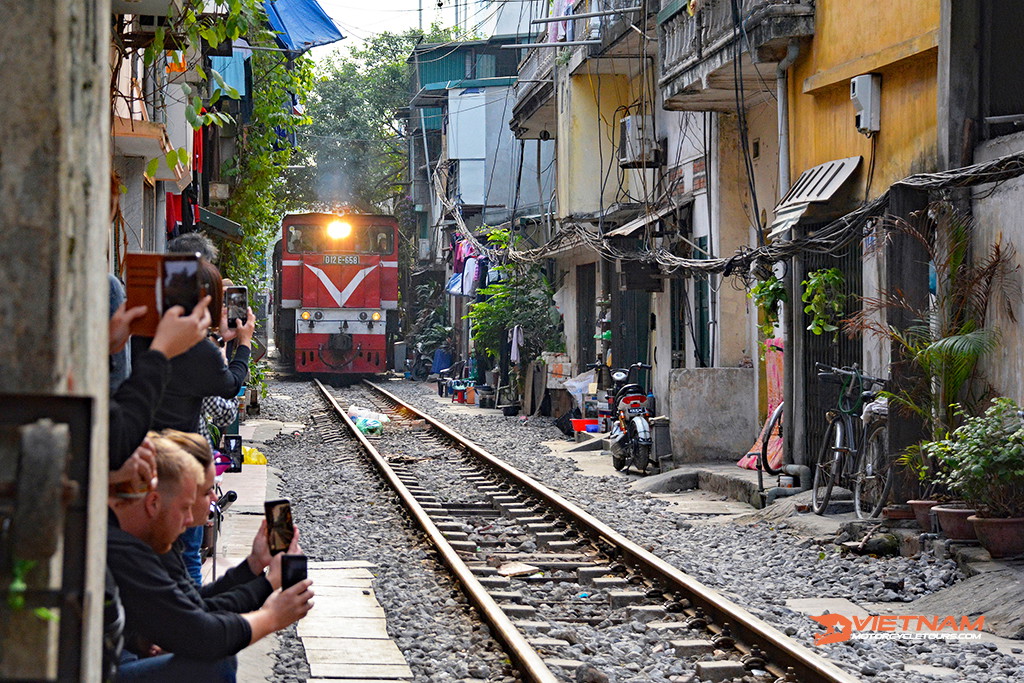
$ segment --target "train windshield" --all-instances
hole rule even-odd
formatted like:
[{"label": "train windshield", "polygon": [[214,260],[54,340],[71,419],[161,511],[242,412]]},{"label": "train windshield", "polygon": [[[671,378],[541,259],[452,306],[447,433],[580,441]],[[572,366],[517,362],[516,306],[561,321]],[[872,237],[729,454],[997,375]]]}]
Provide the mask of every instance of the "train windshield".
[{"label": "train windshield", "polygon": [[341,220],[327,225],[307,225],[293,224],[288,227],[288,252],[293,254],[318,253],[349,253],[385,255],[394,253],[394,227],[389,225],[371,226],[353,226]]}]

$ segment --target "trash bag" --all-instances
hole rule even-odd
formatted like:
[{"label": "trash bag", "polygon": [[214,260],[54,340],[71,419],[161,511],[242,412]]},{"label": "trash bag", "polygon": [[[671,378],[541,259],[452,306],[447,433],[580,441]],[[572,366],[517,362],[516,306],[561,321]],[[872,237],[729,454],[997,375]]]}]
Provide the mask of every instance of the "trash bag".
[{"label": "trash bag", "polygon": [[382,434],[383,430],[383,425],[380,421],[373,419],[364,417],[360,417],[355,420],[355,425],[358,430],[365,435],[369,436]]},{"label": "trash bag", "polygon": [[242,446],[243,464],[254,465],[267,465],[267,457],[258,450],[254,448],[246,446]]},{"label": "trash bag", "polygon": [[360,417],[364,417],[378,421],[382,424],[389,422],[390,418],[384,414],[376,412],[370,409],[360,407],[355,405],[351,405],[348,410],[348,416],[354,420]]},{"label": "trash bag", "polygon": [[583,395],[588,392],[589,385],[595,382],[595,372],[591,369],[572,378],[562,381],[563,387],[567,390],[574,400],[577,407],[582,409],[583,403]]},{"label": "trash bag", "polygon": [[555,420],[555,425],[566,437],[574,437],[574,431],[571,422],[572,418],[579,418],[583,417],[578,408],[573,408]]}]

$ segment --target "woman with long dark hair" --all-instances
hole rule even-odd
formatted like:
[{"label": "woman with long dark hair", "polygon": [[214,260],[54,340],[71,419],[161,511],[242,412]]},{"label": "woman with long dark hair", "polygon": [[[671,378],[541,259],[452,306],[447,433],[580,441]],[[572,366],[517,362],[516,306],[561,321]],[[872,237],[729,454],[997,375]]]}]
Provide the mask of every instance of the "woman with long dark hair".
[{"label": "woman with long dark hair", "polygon": [[[246,380],[252,340],[255,327],[255,317],[250,307],[245,324],[230,331],[235,333],[231,349],[226,353],[219,344],[224,343],[212,328],[211,335],[188,351],[171,361],[171,377],[154,420],[153,429],[158,430],[170,428],[186,432],[197,432],[203,396],[218,396],[229,398],[236,396]],[[200,286],[212,298],[209,308],[211,318],[219,327],[223,303],[222,279],[218,268],[205,259],[200,259],[198,273]]]}]

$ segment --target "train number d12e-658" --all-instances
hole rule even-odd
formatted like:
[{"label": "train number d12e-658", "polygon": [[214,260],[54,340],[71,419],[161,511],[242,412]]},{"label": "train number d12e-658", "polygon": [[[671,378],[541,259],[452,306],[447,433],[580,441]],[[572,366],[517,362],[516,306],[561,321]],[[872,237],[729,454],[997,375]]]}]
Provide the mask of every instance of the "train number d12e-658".
[{"label": "train number d12e-658", "polygon": [[283,358],[296,372],[357,375],[381,373],[392,367],[393,338],[398,329],[398,226],[395,217],[386,215],[306,213],[288,215],[283,219],[281,239],[275,246],[273,258],[274,282],[274,328],[275,342]]}]

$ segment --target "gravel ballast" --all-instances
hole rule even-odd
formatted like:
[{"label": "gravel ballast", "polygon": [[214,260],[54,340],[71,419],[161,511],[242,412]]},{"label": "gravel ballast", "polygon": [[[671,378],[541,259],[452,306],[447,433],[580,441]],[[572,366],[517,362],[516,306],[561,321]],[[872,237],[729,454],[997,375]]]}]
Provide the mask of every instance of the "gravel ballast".
[{"label": "gravel ballast", "polygon": [[[783,605],[788,598],[842,597],[857,602],[910,602],[962,579],[954,563],[925,553],[915,558],[876,558],[840,555],[834,547],[800,536],[785,523],[711,523],[669,512],[665,502],[629,489],[630,478],[581,476],[571,460],[553,456],[543,442],[562,438],[550,419],[506,417],[500,414],[469,415],[450,410],[429,396],[432,385],[389,381],[387,388],[558,492],[677,567],[719,591],[803,644],[813,648],[812,634],[823,630],[817,623]],[[474,618],[457,589],[436,566],[432,553],[406,519],[397,501],[347,441],[335,454],[325,454],[317,428],[309,428],[298,436],[278,437],[264,449],[271,464],[282,469],[282,494],[291,498],[305,551],[314,560],[363,559],[378,565],[374,589],[388,616],[389,630],[410,663],[416,680],[509,679],[510,673],[496,644]],[[965,641],[850,641],[814,649],[863,680],[902,682],[953,680],[992,682],[1024,680],[1024,664],[984,643]],[[612,674],[612,680],[690,680],[690,675],[664,657],[664,666],[646,670],[619,669],[634,649],[665,650],[664,637],[638,623],[606,629],[607,649],[601,652],[572,652],[571,656]],[[261,417],[309,423],[309,415],[325,409],[308,382],[274,381]],[[276,680],[305,680],[292,661],[280,667]],[[281,661],[293,657],[298,643],[285,637],[278,656]],[[945,677],[913,670],[920,665],[946,668]],[[577,590],[567,581],[564,592]]]}]

